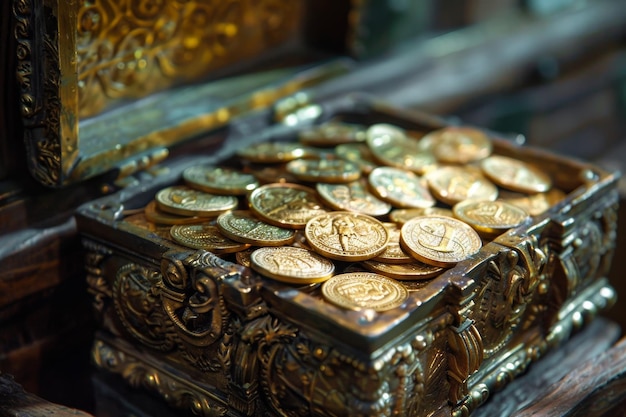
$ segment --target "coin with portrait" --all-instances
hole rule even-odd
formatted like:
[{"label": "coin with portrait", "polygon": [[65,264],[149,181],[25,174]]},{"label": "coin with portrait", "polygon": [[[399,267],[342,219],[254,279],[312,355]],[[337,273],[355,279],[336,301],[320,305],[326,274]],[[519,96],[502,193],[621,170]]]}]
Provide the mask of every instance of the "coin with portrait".
[{"label": "coin with portrait", "polygon": [[354,272],[336,275],[322,285],[322,293],[325,299],[333,304],[346,309],[355,310],[369,309],[380,312],[387,311],[401,306],[408,298],[408,290],[401,284],[393,280],[376,273],[366,272]]},{"label": "coin with portrait", "polygon": [[309,220],[305,228],[305,235],[313,250],[332,259],[344,261],[360,261],[373,258],[381,254],[385,249],[389,240],[389,235],[384,225],[373,217],[358,213],[343,211],[335,211],[319,215]]},{"label": "coin with portrait", "polygon": [[296,229],[303,229],[311,218],[327,212],[314,190],[315,189],[297,184],[287,183],[274,183],[261,186],[250,193],[248,201],[251,210],[263,220],[270,224],[280,227]]},{"label": "coin with portrait", "polygon": [[250,264],[252,269],[267,277],[280,281],[293,284],[308,284],[326,281],[333,275],[335,268],[334,264],[329,260],[313,252],[306,249],[287,246],[282,246],[278,247],[265,247],[257,249],[250,254]]}]

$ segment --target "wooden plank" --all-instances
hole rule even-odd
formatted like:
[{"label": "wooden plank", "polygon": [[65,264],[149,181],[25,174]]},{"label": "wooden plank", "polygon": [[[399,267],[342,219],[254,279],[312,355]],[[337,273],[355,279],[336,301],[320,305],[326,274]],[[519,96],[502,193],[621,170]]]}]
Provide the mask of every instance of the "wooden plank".
[{"label": "wooden plank", "polygon": [[0,417],[93,417],[92,415],[85,412],[49,402],[32,394],[25,392],[21,386],[15,382],[10,375],[0,373]]}]

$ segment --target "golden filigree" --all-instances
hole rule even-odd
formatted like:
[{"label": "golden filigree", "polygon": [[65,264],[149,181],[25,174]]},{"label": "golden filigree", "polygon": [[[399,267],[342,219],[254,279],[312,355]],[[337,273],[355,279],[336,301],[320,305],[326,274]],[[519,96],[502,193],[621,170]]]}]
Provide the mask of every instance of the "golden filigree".
[{"label": "golden filigree", "polygon": [[20,90],[20,107],[23,119],[25,140],[27,147],[29,168],[36,179],[46,185],[54,185],[58,182],[61,163],[61,150],[60,127],[61,123],[60,90],[61,79],[59,57],[58,32],[54,31],[46,32],[37,39],[44,22],[36,16],[43,16],[43,6],[41,2],[26,0],[15,0],[13,7],[15,22],[14,31],[16,39],[16,75]]},{"label": "golden filigree", "polygon": [[77,14],[77,46],[79,105],[79,117],[93,116],[117,100],[137,98],[179,84],[206,78],[210,72],[237,61],[247,60],[267,47],[288,40],[298,25],[301,2],[289,0],[223,0],[218,2],[205,0],[109,0],[89,1],[85,0],[80,4]]},{"label": "golden filigree", "polygon": [[173,349],[176,343],[176,336],[173,331],[171,322],[166,319],[156,285],[161,279],[160,273],[135,263],[129,263],[118,269],[112,288],[113,301],[117,315],[125,328],[139,342],[154,349],[165,351]]},{"label": "golden filigree", "polygon": [[466,320],[458,327],[452,327],[448,335],[448,343],[450,350],[448,357],[449,366],[448,375],[448,379],[450,386],[450,401],[454,404],[459,404],[467,398],[469,391],[467,383],[469,378],[474,372],[478,370],[483,360],[483,345],[481,335],[472,320]]},{"label": "golden filigree", "polygon": [[228,409],[221,399],[212,395],[206,391],[196,388],[192,381],[182,379],[177,375],[145,361],[145,358],[138,358],[136,352],[126,351],[117,345],[111,344],[103,339],[97,339],[92,349],[92,356],[95,363],[99,368],[120,374],[133,387],[139,387],[154,391],[164,398],[171,405],[175,407],[188,410],[191,414],[204,417],[213,417],[224,416],[228,414]]}]

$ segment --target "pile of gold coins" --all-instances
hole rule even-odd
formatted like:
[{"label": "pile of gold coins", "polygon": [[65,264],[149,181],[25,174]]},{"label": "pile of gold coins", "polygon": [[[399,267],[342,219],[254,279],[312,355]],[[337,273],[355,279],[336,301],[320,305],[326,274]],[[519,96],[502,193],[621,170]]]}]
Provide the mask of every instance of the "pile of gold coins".
[{"label": "pile of gold coins", "polygon": [[523,225],[564,197],[564,192],[552,187],[551,179],[537,167],[516,159],[494,154],[491,140],[483,131],[469,127],[448,127],[421,135],[387,124],[365,126],[336,122],[328,123],[299,131],[298,141],[260,143],[238,150],[235,166],[191,166],[183,172],[184,185],[176,185],[160,190],[153,201],[145,207],[144,215],[148,222],[169,228],[169,238],[181,245],[222,255],[254,270],[265,277],[318,291],[325,300],[343,308],[382,311],[397,307],[406,301],[409,291],[417,290],[429,280],[478,252],[483,243],[510,229]]}]

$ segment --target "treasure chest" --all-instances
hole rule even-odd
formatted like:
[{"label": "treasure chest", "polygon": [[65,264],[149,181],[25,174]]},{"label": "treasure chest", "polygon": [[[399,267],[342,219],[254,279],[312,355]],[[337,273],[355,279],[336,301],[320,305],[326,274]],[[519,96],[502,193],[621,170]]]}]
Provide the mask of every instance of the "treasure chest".
[{"label": "treasure chest", "polygon": [[[123,376],[131,385],[156,391],[174,405],[204,415],[466,415],[614,301],[615,293],[605,278],[613,254],[617,206],[616,175],[589,164],[517,144],[496,133],[474,130],[488,139],[490,152],[477,169],[475,162],[449,162],[426,168],[409,149],[427,142],[442,152],[443,132],[457,131],[438,118],[394,108],[368,96],[350,95],[314,105],[318,116],[298,123],[271,123],[252,131],[267,114],[244,117],[231,124],[222,143],[203,154],[172,159],[152,179],[81,207],[76,215],[87,253],[88,284],[101,325],[92,351],[97,366]],[[490,157],[506,161],[494,176],[501,199],[526,208],[524,220],[500,228],[476,227],[480,249],[471,250],[472,238],[460,238],[459,223],[446,223],[449,215],[435,211],[454,208],[455,222],[463,216],[463,204],[476,201],[476,182],[464,187],[462,178],[451,179],[443,193],[436,194],[439,172],[464,167],[464,176],[487,175]],[[334,143],[356,126],[361,127],[373,159],[362,150],[353,161],[369,179],[361,190],[341,182],[335,195],[351,195],[333,206],[324,198],[323,183],[302,175],[298,165],[308,162],[330,166],[340,160],[336,147],[315,149],[315,158],[298,160],[309,151],[301,143],[311,137]],[[250,172],[259,183],[235,198],[234,206],[208,214],[194,205],[192,172],[200,168]],[[282,223],[282,229],[292,229],[287,242],[260,236],[249,242],[221,223],[228,215],[239,213],[240,231],[260,228],[243,226],[243,211],[261,223]],[[402,225],[399,246],[410,259],[406,264],[387,259],[376,249],[379,232],[358,216]],[[504,172],[518,163],[537,168],[553,188],[512,195]],[[369,191],[392,207],[384,213],[361,214]],[[388,195],[400,183],[405,199],[395,200],[376,188],[372,178],[381,175]],[[424,189],[390,173],[385,168],[406,172],[429,183]],[[301,205],[285,191],[296,187],[314,191]],[[428,189],[437,196],[433,204],[408,199]],[[471,256],[447,259],[453,245],[463,246]],[[293,213],[305,206],[314,211],[306,222]],[[314,259],[320,257],[332,267],[318,272]],[[420,231],[429,230],[429,237],[410,243]],[[474,209],[486,215],[503,207]],[[273,208],[293,215],[271,217]],[[532,181],[530,172],[512,176]],[[419,165],[422,176],[407,170]],[[468,194],[456,201],[454,190]],[[423,254],[424,247],[435,250],[436,255]],[[354,257],[350,245],[361,248]],[[262,155],[263,144],[273,151]],[[284,190],[274,196],[272,187]],[[288,247],[286,255],[274,254]],[[236,238],[224,244],[222,237]],[[233,193],[221,190],[220,197]],[[334,213],[340,217],[323,220]]]},{"label": "treasure chest", "polygon": [[[222,2],[213,9],[202,2],[93,4],[13,2],[16,32],[15,54],[30,173],[38,182],[64,196],[86,187],[107,197],[86,196],[75,216],[85,252],[86,280],[98,325],[91,357],[98,368],[122,376],[130,386],[155,392],[176,407],[201,415],[466,415],[614,301],[616,295],[606,280],[616,236],[617,173],[516,143],[520,136],[456,125],[482,138],[482,155],[469,158],[469,151],[433,151],[442,140],[435,136],[455,127],[451,122],[405,108],[404,87],[414,83],[416,58],[407,53],[366,66],[346,58],[345,44],[338,54],[304,49],[308,43],[337,46],[332,36],[351,39],[350,52],[366,49],[377,8],[371,5],[323,2]],[[457,199],[435,183],[443,165],[464,169],[456,188],[477,188],[466,180],[476,174],[494,187],[478,211],[524,206],[520,220],[464,227],[460,203],[474,200],[467,195]],[[542,189],[521,190],[488,177],[482,161],[492,157],[507,158],[502,171],[514,164],[529,164],[546,178]],[[290,199],[285,188],[306,194],[306,206],[319,209],[317,222],[322,234],[307,223],[287,224],[273,215]],[[245,237],[218,224],[230,214],[287,238]],[[186,206],[207,192],[231,203],[211,212]],[[191,178],[194,170],[214,169],[221,187],[203,185]],[[342,21],[340,33],[315,29],[316,23],[330,16]],[[352,205],[363,195],[385,208],[380,212],[366,212]],[[413,230],[431,229],[428,242],[407,237],[420,218],[432,222]],[[454,247],[474,246],[467,257],[446,259]],[[275,191],[278,206],[253,205],[254,196],[264,200]],[[614,6],[605,6],[592,17],[617,19]],[[238,191],[229,190],[238,175],[255,178]],[[387,193],[397,182],[413,184],[393,197]],[[431,57],[438,40],[420,50],[418,58]],[[387,49],[380,37],[372,36],[371,51]],[[469,227],[468,237],[459,244],[451,235]],[[325,272],[307,275],[315,261],[326,266]],[[323,169],[338,167],[331,178],[318,176]],[[430,155],[431,162],[418,162],[413,152]],[[347,244],[360,244],[357,255],[345,252]],[[370,181],[373,171],[380,173],[381,187]],[[421,253],[415,242],[431,247],[430,255]],[[316,237],[335,242],[324,250]],[[372,89],[377,95],[349,94]],[[286,248],[288,255],[270,255]],[[445,160],[455,152],[461,159]]]}]

